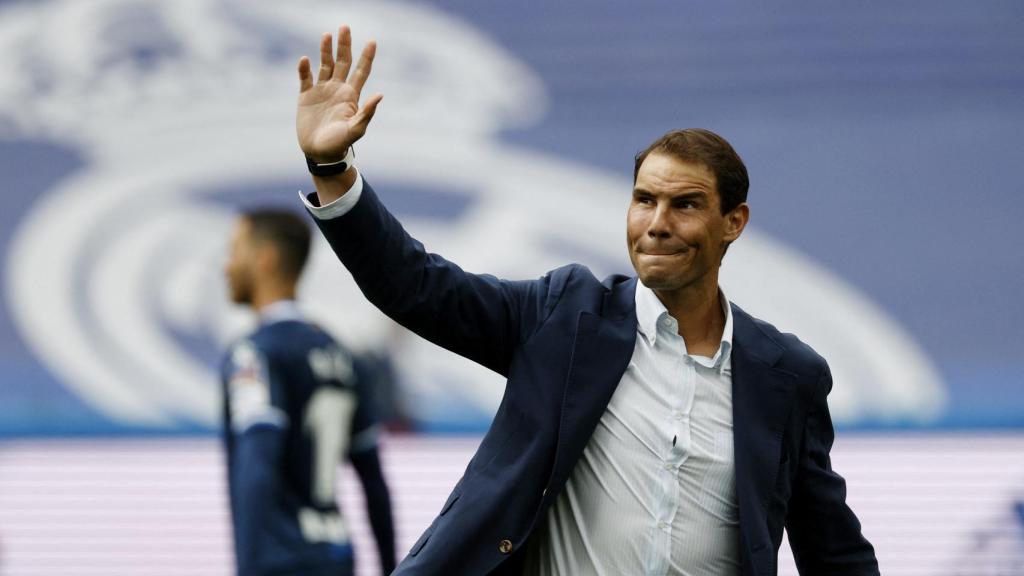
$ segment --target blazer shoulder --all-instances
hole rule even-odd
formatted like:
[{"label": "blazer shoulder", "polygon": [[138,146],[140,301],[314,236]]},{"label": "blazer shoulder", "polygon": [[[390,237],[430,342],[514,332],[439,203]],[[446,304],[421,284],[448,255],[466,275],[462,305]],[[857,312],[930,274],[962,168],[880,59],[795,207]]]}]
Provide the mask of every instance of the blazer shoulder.
[{"label": "blazer shoulder", "polygon": [[551,270],[540,279],[543,286],[544,317],[549,316],[558,305],[567,298],[571,300],[576,298],[582,292],[599,289],[602,285],[587,267],[577,263],[573,263]]},{"label": "blazer shoulder", "polygon": [[568,300],[585,309],[589,309],[600,312],[609,296],[624,295],[624,288],[628,287],[633,277],[617,274],[609,276],[602,280],[598,279],[590,269],[584,265],[573,263],[551,271],[553,292],[557,292],[566,296],[562,300]]},{"label": "blazer shoulder", "polygon": [[783,332],[771,323],[750,315],[734,304],[732,309],[737,317],[745,317],[758,335],[772,344],[777,350],[776,366],[780,369],[793,373],[803,378],[812,378],[816,381],[828,368],[827,362],[819,353],[793,333]]},{"label": "blazer shoulder", "polygon": [[584,278],[589,276],[593,279],[593,275],[586,266],[576,263],[571,263],[551,270],[545,276],[551,279],[552,286],[558,285],[563,288],[569,281],[575,277]]},{"label": "blazer shoulder", "polygon": [[621,276],[611,276],[602,282],[584,265],[573,263],[551,270],[539,279],[532,282],[539,306],[537,328],[554,316],[576,318],[576,314],[581,311],[588,311],[603,314],[608,297],[618,292],[624,282],[628,282],[629,277]]},{"label": "blazer shoulder", "polygon": [[578,283],[596,285],[601,283],[588,267],[582,264],[576,263],[571,263],[555,269],[548,273],[553,278],[560,279],[566,282],[572,281]]},{"label": "blazer shoulder", "polygon": [[588,267],[577,263],[572,263],[552,270],[544,276],[549,285],[549,293],[561,295],[566,292],[573,293],[583,291],[605,292],[607,288],[592,272]]}]

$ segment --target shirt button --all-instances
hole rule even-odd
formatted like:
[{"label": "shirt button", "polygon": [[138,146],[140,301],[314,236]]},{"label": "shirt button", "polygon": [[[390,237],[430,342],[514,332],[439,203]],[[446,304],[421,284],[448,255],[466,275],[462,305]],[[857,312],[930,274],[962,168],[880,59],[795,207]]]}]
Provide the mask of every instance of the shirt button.
[{"label": "shirt button", "polygon": [[668,527],[667,523],[663,521],[659,521],[658,524],[658,528],[664,530]]},{"label": "shirt button", "polygon": [[681,411],[677,411],[673,413],[673,416],[675,420],[680,421],[684,419],[684,415]]},{"label": "shirt button", "polygon": [[499,551],[503,554],[508,554],[513,550],[513,546],[510,540],[504,538],[499,544]]},{"label": "shirt button", "polygon": [[674,468],[673,464],[669,462],[665,462],[664,465],[664,469],[667,470],[671,470]]}]

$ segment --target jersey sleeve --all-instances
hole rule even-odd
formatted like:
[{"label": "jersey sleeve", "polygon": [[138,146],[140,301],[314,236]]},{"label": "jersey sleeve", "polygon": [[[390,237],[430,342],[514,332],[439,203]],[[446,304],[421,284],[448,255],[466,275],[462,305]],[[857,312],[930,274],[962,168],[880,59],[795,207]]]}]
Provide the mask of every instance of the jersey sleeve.
[{"label": "jersey sleeve", "polygon": [[281,403],[284,395],[274,393],[275,388],[269,363],[269,355],[250,340],[244,340],[231,347],[226,365],[226,385],[228,412],[232,433],[241,434],[255,426],[265,425],[280,428],[287,428],[289,421],[285,408]]}]

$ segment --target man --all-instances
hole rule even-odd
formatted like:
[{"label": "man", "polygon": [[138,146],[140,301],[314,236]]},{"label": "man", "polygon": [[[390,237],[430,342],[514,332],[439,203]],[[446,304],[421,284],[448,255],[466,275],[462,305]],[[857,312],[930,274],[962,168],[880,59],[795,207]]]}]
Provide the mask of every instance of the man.
[{"label": "man", "polygon": [[384,573],[389,574],[396,564],[389,492],[382,475],[378,454],[376,432],[364,386],[369,377],[347,351],[321,329],[303,319],[295,304],[296,285],[309,253],[310,231],[298,216],[285,211],[261,210],[245,213],[235,224],[226,274],[233,302],[251,307],[259,314],[260,324],[254,333],[232,346],[224,361],[224,434],[227,453],[229,493],[239,576],[288,574],[335,576],[352,575],[354,563],[350,531],[336,504],[336,471],[340,458],[346,454],[360,478]]},{"label": "man", "polygon": [[627,246],[637,277],[611,276],[602,282],[578,264],[557,269],[538,280],[513,282],[467,273],[410,238],[352,166],[351,145],[363,135],[382,97],[378,94],[357,105],[376,51],[369,42],[353,70],[350,31],[342,26],[335,56],[330,35],[322,37],[319,73],[314,82],[308,58],[300,59],[297,134],[317,190],[305,200],[329,243],[370,300],[397,321],[433,342],[507,376],[506,391],[486,437],[437,517],[396,571],[400,574],[593,574],[774,575],[784,526],[800,571],[806,575],[878,575],[874,553],[845,501],[845,481],[831,470],[829,454],[834,435],[825,398],[833,385],[826,363],[806,345],[730,305],[718,286],[718,268],[729,244],[739,238],[749,218],[746,168],[726,140],[702,129],[671,132],[636,157],[634,190],[627,215]]}]

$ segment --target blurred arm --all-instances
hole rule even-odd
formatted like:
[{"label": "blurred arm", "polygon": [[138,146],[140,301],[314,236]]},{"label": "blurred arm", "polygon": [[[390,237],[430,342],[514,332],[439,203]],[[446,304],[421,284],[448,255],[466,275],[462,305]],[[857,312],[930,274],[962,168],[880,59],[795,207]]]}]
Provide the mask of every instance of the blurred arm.
[{"label": "blurred arm", "polygon": [[375,447],[351,453],[350,459],[363,487],[368,515],[376,541],[383,574],[388,575],[395,569],[396,559],[394,533],[390,494],[384,479],[377,448]]},{"label": "blurred arm", "polygon": [[282,458],[289,419],[283,408],[275,402],[268,356],[255,344],[247,339],[233,345],[226,358],[226,402],[227,430],[232,443],[229,484],[234,527],[237,568],[239,576],[257,574],[263,567],[259,566],[261,536],[271,522],[271,503],[275,500],[282,483],[278,464]]},{"label": "blurred arm", "polygon": [[282,453],[285,435],[283,430],[270,424],[257,424],[236,436],[236,463],[231,484],[235,494],[235,543],[238,575],[245,576],[256,573],[260,531],[266,529],[269,522],[268,514],[271,509],[269,503],[273,501],[280,488],[281,481],[277,465]]}]

